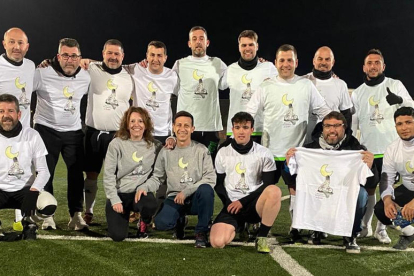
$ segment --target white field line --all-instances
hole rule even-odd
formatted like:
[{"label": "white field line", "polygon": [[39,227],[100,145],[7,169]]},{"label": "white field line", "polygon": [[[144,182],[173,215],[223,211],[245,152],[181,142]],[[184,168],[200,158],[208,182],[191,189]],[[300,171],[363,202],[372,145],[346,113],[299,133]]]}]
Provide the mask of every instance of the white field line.
[{"label": "white field line", "polygon": [[303,267],[294,259],[287,253],[285,252],[281,246],[277,245],[276,245],[273,250],[271,254],[272,258],[285,270],[291,275],[300,276],[305,276],[312,275],[310,272]]},{"label": "white field line", "polygon": [[285,195],[287,196],[283,196],[281,199],[281,201],[283,201],[290,198],[290,195]]}]

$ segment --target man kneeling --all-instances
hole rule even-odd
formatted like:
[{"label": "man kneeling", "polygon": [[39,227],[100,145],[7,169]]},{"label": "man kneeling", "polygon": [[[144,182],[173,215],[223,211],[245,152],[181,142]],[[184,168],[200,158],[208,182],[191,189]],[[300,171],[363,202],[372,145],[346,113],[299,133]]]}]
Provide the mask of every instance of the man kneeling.
[{"label": "man kneeling", "polygon": [[255,243],[257,251],[261,253],[269,253],[270,251],[267,241],[267,236],[279,212],[281,204],[281,190],[275,185],[275,174],[276,168],[272,153],[266,148],[252,141],[251,136],[254,130],[254,120],[252,116],[245,112],[238,112],[232,119],[234,140],[230,138],[229,145],[222,147],[218,152],[215,163],[217,174],[217,181],[215,189],[217,193],[223,202],[223,208],[217,217],[211,229],[210,238],[211,245],[216,248],[222,248],[233,240],[236,234],[236,230],[246,222],[251,223],[261,222]]}]

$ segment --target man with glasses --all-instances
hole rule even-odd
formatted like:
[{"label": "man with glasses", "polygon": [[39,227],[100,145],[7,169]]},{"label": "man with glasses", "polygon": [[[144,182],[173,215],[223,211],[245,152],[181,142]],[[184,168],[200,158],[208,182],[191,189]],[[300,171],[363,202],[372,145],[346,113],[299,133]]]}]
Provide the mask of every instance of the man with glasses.
[{"label": "man with glasses", "polygon": [[[51,175],[44,189],[53,194],[53,182],[55,169],[61,153],[67,167],[67,177],[68,185],[67,194],[69,211],[71,219],[68,225],[70,229],[81,230],[88,227],[82,217],[83,205],[83,166],[84,156],[83,135],[80,113],[80,103],[83,96],[87,94],[90,81],[90,75],[79,66],[81,54],[80,47],[77,41],[71,38],[64,38],[59,41],[58,54],[53,58],[49,67],[36,69],[34,80],[34,89],[37,93],[37,106],[34,118],[35,128],[39,133],[45,143],[48,153],[46,157],[48,168]],[[51,216],[43,222],[42,229],[56,229],[56,224]]]}]

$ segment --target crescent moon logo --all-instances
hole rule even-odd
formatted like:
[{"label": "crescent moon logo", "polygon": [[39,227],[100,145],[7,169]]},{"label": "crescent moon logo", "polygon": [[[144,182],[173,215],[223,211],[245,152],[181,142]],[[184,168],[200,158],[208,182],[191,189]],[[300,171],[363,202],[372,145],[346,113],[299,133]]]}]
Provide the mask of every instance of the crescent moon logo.
[{"label": "crescent moon logo", "polygon": [[183,169],[187,167],[188,165],[188,161],[187,163],[183,163],[183,158],[182,156],[179,160],[179,167]]},{"label": "crescent moon logo", "polygon": [[374,96],[371,96],[369,99],[369,103],[371,106],[375,106],[375,105],[379,104],[380,101],[379,100],[377,101],[374,100]]},{"label": "crescent moon logo", "polygon": [[134,160],[137,164],[139,162],[143,159],[143,155],[142,157],[137,157],[137,152],[135,151],[132,155],[133,162]]},{"label": "crescent moon logo", "polygon": [[13,147],[9,146],[8,146],[5,151],[6,156],[10,159],[12,159],[16,157],[18,157],[19,153],[19,152],[14,153],[14,155],[11,151],[11,148]]},{"label": "crescent moon logo", "polygon": [[327,177],[325,176],[329,176],[332,175],[333,171],[330,172],[326,171],[326,166],[327,168],[328,164],[324,164],[321,168],[320,171],[321,175]]},{"label": "crescent moon logo", "polygon": [[18,76],[15,80],[15,85],[20,91],[23,87],[24,89],[26,85],[26,83],[20,83],[20,79]]},{"label": "crescent moon logo", "polygon": [[148,90],[148,91],[152,93],[157,91],[158,89],[153,87],[153,82],[149,82],[147,86]]},{"label": "crescent moon logo", "polygon": [[246,169],[241,169],[240,167],[242,164],[242,162],[238,162],[240,163],[237,163],[235,167],[235,171],[239,174],[242,174],[246,172]]},{"label": "crescent moon logo", "polygon": [[109,79],[107,82],[107,88],[111,90],[113,90],[117,89],[118,86],[115,84],[114,84],[112,79]]},{"label": "crescent moon logo", "polygon": [[414,167],[413,169],[410,165],[411,161],[407,161],[405,165],[405,167],[407,171],[408,172],[412,174],[414,171]]},{"label": "crescent moon logo", "polygon": [[193,78],[198,81],[198,80],[202,79],[204,75],[198,75],[197,72],[199,70],[195,69],[193,72]]},{"label": "crescent moon logo", "polygon": [[287,98],[288,94],[284,94],[282,97],[282,101],[284,105],[289,106],[289,104],[292,104],[294,100],[292,99],[293,100],[288,100]]},{"label": "crescent moon logo", "polygon": [[70,87],[66,86],[63,88],[63,93],[66,98],[68,98],[72,96],[73,96],[74,93],[72,92],[73,93],[68,92],[69,88]]},{"label": "crescent moon logo", "polygon": [[249,81],[247,78],[247,74],[245,74],[241,77],[243,78],[241,79],[243,84],[246,84],[251,83],[252,80],[250,79]]}]

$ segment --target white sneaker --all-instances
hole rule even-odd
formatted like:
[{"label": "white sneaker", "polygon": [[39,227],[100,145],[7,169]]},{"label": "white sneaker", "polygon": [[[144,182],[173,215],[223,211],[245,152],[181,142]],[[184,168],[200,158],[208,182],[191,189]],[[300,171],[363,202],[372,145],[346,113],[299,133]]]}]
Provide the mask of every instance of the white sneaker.
[{"label": "white sneaker", "polygon": [[73,217],[71,218],[69,224],[68,222],[68,227],[71,229],[78,231],[82,230],[89,227],[87,223],[84,220],[81,215],[81,212],[75,212]]},{"label": "white sneaker", "polygon": [[379,240],[379,242],[386,244],[390,244],[391,242],[391,240],[388,235],[386,230],[384,229],[374,233],[374,237]]},{"label": "white sneaker", "polygon": [[363,228],[360,233],[359,231],[358,237],[362,238],[365,237],[371,237],[373,235],[372,226],[367,226],[369,227],[363,227]]},{"label": "white sneaker", "polygon": [[53,216],[51,216],[49,217],[44,219],[43,223],[41,228],[43,229],[41,230],[56,230],[56,224],[53,218]]}]

